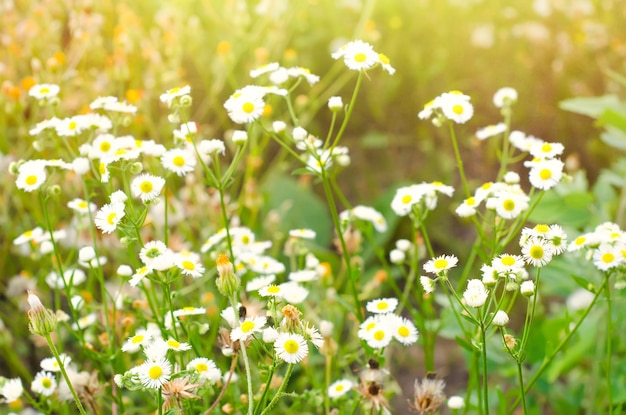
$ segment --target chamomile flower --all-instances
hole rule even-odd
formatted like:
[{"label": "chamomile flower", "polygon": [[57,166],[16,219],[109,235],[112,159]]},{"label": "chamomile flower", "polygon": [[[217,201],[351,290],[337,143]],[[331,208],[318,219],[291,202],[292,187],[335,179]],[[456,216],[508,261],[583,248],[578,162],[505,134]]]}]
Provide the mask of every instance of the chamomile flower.
[{"label": "chamomile flower", "polygon": [[275,275],[270,274],[270,275],[261,276],[253,279],[247,283],[246,287],[246,291],[249,292],[254,291],[258,291],[266,287],[269,287],[276,279]]},{"label": "chamomile flower", "polygon": [[394,74],[396,70],[391,66],[390,61],[390,60],[385,54],[379,53],[378,56],[378,60],[383,70],[385,70],[389,75],[393,75]]},{"label": "chamomile flower", "polygon": [[293,229],[289,231],[289,235],[290,237],[306,239],[313,240],[316,236],[316,232],[310,229],[307,229],[301,228],[299,229]]},{"label": "chamomile flower", "polygon": [[294,271],[289,273],[288,280],[296,282],[308,282],[317,280],[319,275],[316,270],[300,270],[298,271]]},{"label": "chamomile flower", "polygon": [[110,234],[116,230],[118,224],[125,215],[124,209],[125,205],[122,203],[113,203],[111,204],[106,204],[99,209],[94,218],[95,226],[106,234]]},{"label": "chamomile flower", "polygon": [[231,340],[236,341],[245,341],[255,333],[262,330],[266,323],[266,317],[258,316],[259,317],[246,318],[239,326],[234,328],[231,332]]},{"label": "chamomile flower", "polygon": [[309,293],[309,290],[294,281],[290,281],[285,283],[280,284],[280,288],[281,292],[280,297],[290,304],[299,304],[303,302],[307,297]]},{"label": "chamomile flower", "polygon": [[193,256],[185,255],[180,254],[176,256],[175,263],[177,267],[181,270],[182,274],[191,276],[194,278],[198,278],[202,276],[205,270],[204,266],[202,264],[199,260],[200,259]]},{"label": "chamomile flower", "polygon": [[391,313],[395,310],[398,304],[398,300],[395,298],[384,298],[380,299],[373,300],[368,302],[366,306],[366,310],[372,313],[378,314]]},{"label": "chamomile flower", "polygon": [[524,261],[522,256],[516,255],[506,254],[502,254],[493,259],[492,266],[497,273],[502,274],[515,273],[519,269],[524,267]]},{"label": "chamomile flower", "polygon": [[192,346],[188,343],[184,342],[180,342],[174,339],[169,339],[165,341],[165,342],[169,350],[179,351],[183,351],[190,350]]},{"label": "chamomile flower", "polygon": [[469,97],[461,93],[449,92],[441,95],[437,104],[440,107],[443,114],[446,118],[459,124],[465,123],[472,118],[474,110],[472,105],[469,101]]},{"label": "chamomile flower", "polygon": [[151,341],[152,337],[150,333],[146,330],[139,330],[132,336],[128,338],[122,346],[121,351],[129,353],[134,353],[140,350],[141,347],[147,345]]},{"label": "chamomile flower", "polygon": [[191,371],[195,371],[199,373],[201,381],[202,380],[208,381],[212,384],[217,383],[221,378],[221,372],[213,361],[209,359],[201,357],[192,359],[187,365],[186,369]]},{"label": "chamomile flower", "polygon": [[345,64],[349,69],[358,71],[370,69],[372,67],[379,61],[379,57],[371,45],[360,40],[355,40],[345,45],[333,54],[331,56],[335,59],[343,58]]},{"label": "chamomile flower", "polygon": [[554,252],[551,244],[544,239],[539,237],[530,237],[522,247],[522,253],[525,261],[530,265],[537,267],[543,267],[551,261]]},{"label": "chamomile flower", "polygon": [[228,112],[228,114],[232,121],[238,124],[243,124],[253,122],[261,116],[265,107],[265,103],[263,99],[264,93],[259,90],[260,87],[250,88],[249,87],[238,90],[225,102],[224,107]]},{"label": "chamomile flower", "polygon": [[180,149],[173,149],[166,152],[161,158],[161,163],[165,169],[176,174],[181,177],[193,171],[196,165],[196,159],[194,154],[186,150]]},{"label": "chamomile flower", "polygon": [[38,100],[47,100],[55,97],[59,94],[60,90],[59,86],[55,84],[36,84],[31,87],[28,92],[29,96],[30,96]]},{"label": "chamomile flower", "polygon": [[505,106],[509,106],[517,101],[518,97],[518,93],[514,88],[508,87],[504,87],[495,92],[493,98],[493,102],[496,107],[501,108]]},{"label": "chamomile flower", "polygon": [[220,155],[218,154],[225,155],[225,145],[224,141],[217,139],[212,139],[210,140],[201,140],[198,146],[198,151],[202,154],[207,156]]},{"label": "chamomile flower", "polygon": [[274,348],[276,353],[279,358],[288,363],[293,364],[300,362],[308,355],[308,346],[304,337],[299,334],[293,333],[281,333],[274,343]]},{"label": "chamomile flower", "polygon": [[432,293],[434,291],[435,287],[435,280],[426,276],[420,276],[420,283],[426,294]]},{"label": "chamomile flower", "polygon": [[352,388],[355,384],[351,381],[347,379],[341,379],[334,382],[329,386],[328,390],[328,394],[329,398],[334,399],[338,398],[348,393]]},{"label": "chamomile flower", "polygon": [[624,248],[619,246],[614,246],[606,244],[602,244],[593,254],[593,262],[596,267],[597,268],[602,271],[607,271],[612,268],[616,267],[620,265],[624,262],[624,256],[622,252]]},{"label": "chamomile flower", "polygon": [[555,159],[550,159],[546,160],[540,160],[533,165],[529,173],[529,180],[533,187],[543,190],[547,190],[559,183],[563,176],[563,170],[564,164],[561,160]]},{"label": "chamomile flower", "polygon": [[140,260],[149,268],[162,271],[170,268],[175,265],[175,254],[161,241],[149,241],[144,246],[139,253]]},{"label": "chamomile flower", "polygon": [[183,307],[183,308],[175,310],[173,313],[174,317],[188,316],[195,315],[202,315],[206,314],[206,308],[202,307]]},{"label": "chamomile flower", "polygon": [[187,84],[186,86],[173,88],[160,95],[160,101],[166,103],[170,107],[178,100],[182,97],[191,93],[191,88]]},{"label": "chamomile flower", "polygon": [[528,209],[529,205],[529,198],[525,194],[521,194],[509,192],[501,192],[495,197],[487,199],[487,208],[495,209],[497,215],[505,219],[513,219],[519,216],[524,211]]},{"label": "chamomile flower", "polygon": [[529,151],[531,155],[535,158],[542,159],[551,159],[562,154],[564,150],[564,146],[560,143],[540,142],[536,142],[530,147]]},{"label": "chamomile flower", "polygon": [[475,136],[480,140],[484,140],[488,138],[496,136],[505,132],[506,130],[506,125],[503,123],[499,123],[494,125],[489,125],[476,131]]},{"label": "chamomile flower", "polygon": [[[45,371],[54,372],[60,372],[60,366],[56,358],[57,357],[50,357],[48,358],[44,358],[40,363],[41,368]],[[62,363],[65,368],[72,361],[71,357],[63,353],[62,352],[59,356]]]},{"label": "chamomile flower", "polygon": [[457,265],[458,261],[457,257],[453,255],[442,255],[426,262],[423,267],[424,271],[438,275],[442,273],[446,272]]},{"label": "chamomile flower", "polygon": [[7,404],[11,407],[14,402],[18,403],[23,391],[23,386],[22,382],[20,378],[14,378],[10,379],[6,379],[4,383],[0,389],[0,395],[4,397]]},{"label": "chamomile flower", "polygon": [[[258,290],[259,294],[263,297],[281,297],[282,299],[282,289],[280,285],[279,285],[270,284],[263,287]],[[272,275],[274,278],[275,280],[275,275]]]},{"label": "chamomile flower", "polygon": [[154,271],[154,269],[146,266],[145,266],[138,268],[134,274],[131,277],[129,284],[132,288],[136,286],[144,279],[146,275],[148,275]]},{"label": "chamomile flower", "polygon": [[463,294],[463,298],[468,306],[475,308],[481,307],[486,301],[488,297],[489,291],[485,287],[482,281],[477,279],[473,279],[468,281],[467,288]]},{"label": "chamomile flower", "polygon": [[52,395],[56,391],[57,383],[55,375],[49,372],[43,371],[39,371],[36,375],[34,379],[31,384],[31,388],[33,392],[40,394],[44,396],[48,396]]},{"label": "chamomile flower", "polygon": [[413,205],[419,202],[421,196],[416,190],[415,186],[408,186],[406,187],[402,187],[397,189],[394,197],[391,203],[391,207],[398,216],[404,216],[408,215],[411,211]]},{"label": "chamomile flower", "polygon": [[418,337],[418,332],[414,324],[409,320],[403,317],[394,314],[390,314],[384,318],[391,325],[393,332],[393,336],[397,341],[406,346],[413,344],[417,341]]},{"label": "chamomile flower", "polygon": [[165,383],[169,381],[172,370],[172,365],[166,358],[161,358],[155,361],[148,361],[137,367],[137,373],[141,382],[145,388],[158,389]]},{"label": "chamomile flower", "polygon": [[26,162],[20,166],[18,175],[16,179],[16,187],[26,192],[31,192],[40,188],[46,180],[47,176],[44,165],[36,162]]},{"label": "chamomile flower", "polygon": [[90,212],[95,212],[97,208],[94,203],[89,203],[84,200],[79,198],[75,198],[67,203],[67,207],[71,209],[80,214],[86,214]]},{"label": "chamomile flower", "polygon": [[378,322],[375,326],[368,331],[364,339],[367,342],[369,346],[376,349],[380,349],[388,346],[393,338],[392,328],[388,325]]},{"label": "chamomile flower", "polygon": [[35,242],[39,240],[44,234],[44,229],[40,227],[36,227],[32,229],[24,232],[17,237],[13,241],[13,245],[17,246],[31,242]]},{"label": "chamomile flower", "polygon": [[476,198],[472,196],[464,200],[462,204],[455,209],[455,213],[460,217],[467,217],[475,215],[477,211],[477,207],[479,203],[477,202]]},{"label": "chamomile flower", "polygon": [[158,197],[165,183],[163,178],[146,173],[144,173],[134,178],[131,184],[131,191],[134,197],[140,197],[143,203],[148,202]]}]

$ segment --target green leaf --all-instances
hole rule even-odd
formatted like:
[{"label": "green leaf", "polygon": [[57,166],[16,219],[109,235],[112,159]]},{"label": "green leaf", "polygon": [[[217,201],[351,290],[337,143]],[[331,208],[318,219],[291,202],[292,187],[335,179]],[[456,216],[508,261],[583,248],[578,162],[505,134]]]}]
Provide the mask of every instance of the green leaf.
[{"label": "green leaf", "polygon": [[589,206],[593,203],[594,199],[592,195],[587,192],[576,192],[560,195],[555,192],[546,192],[541,201],[531,214],[529,220],[536,223],[558,223],[564,226],[576,228],[580,228],[589,222],[590,216]]},{"label": "green leaf", "polygon": [[477,350],[474,346],[461,337],[459,336],[455,336],[454,339],[458,345],[470,352],[473,352]]},{"label": "green leaf", "polygon": [[316,243],[322,246],[329,246],[332,235],[332,222],[325,203],[306,185],[302,184],[290,177],[279,173],[270,173],[261,184],[261,191],[265,195],[267,202],[264,207],[263,214],[267,215],[270,211],[278,212],[280,219],[278,223],[279,230],[286,234],[289,230],[299,228],[309,228],[316,232]]},{"label": "green leaf", "polygon": [[626,151],[626,132],[616,127],[608,125],[610,126],[606,126],[606,130],[600,136],[601,140],[606,144],[614,148],[624,151]]},{"label": "green leaf", "polygon": [[596,122],[596,125],[604,127],[612,126],[622,131],[626,131],[626,118],[624,111],[616,111],[613,109],[609,108],[600,115]]},{"label": "green leaf", "polygon": [[562,101],[559,103],[559,107],[564,110],[588,116],[593,118],[597,118],[608,109],[618,107],[620,106],[620,99],[615,95],[605,95],[600,97],[578,98],[574,98]]}]

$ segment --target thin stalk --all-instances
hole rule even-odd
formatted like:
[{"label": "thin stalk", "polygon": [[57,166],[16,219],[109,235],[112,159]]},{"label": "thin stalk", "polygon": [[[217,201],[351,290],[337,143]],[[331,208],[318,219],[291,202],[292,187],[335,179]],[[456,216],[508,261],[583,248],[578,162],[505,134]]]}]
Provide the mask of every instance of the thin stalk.
[{"label": "thin stalk", "polygon": [[157,401],[158,411],[158,415],[162,415],[163,413],[163,404],[162,387],[159,387],[157,394]]},{"label": "thin stalk", "polygon": [[521,397],[523,408],[523,414],[525,415],[529,412],[527,412],[526,398],[524,388],[524,384],[522,367],[522,363],[519,361],[517,361],[518,373],[519,385],[520,387]]},{"label": "thin stalk", "polygon": [[346,111],[346,115],[334,140],[331,147],[331,153],[332,155],[332,150],[339,142],[344,132],[351,117],[351,115],[355,105],[357,96],[361,85],[364,72],[360,71],[358,76],[354,90],[350,102]]},{"label": "thin stalk", "polygon": [[279,389],[266,408],[261,414],[262,415],[269,414],[271,410],[281,397],[286,386],[292,373],[295,364],[289,364],[285,375],[282,383],[279,388]]},{"label": "thin stalk", "polygon": [[487,353],[486,332],[486,328],[482,316],[481,317],[480,329],[481,331],[481,341],[482,345],[481,350],[482,370],[483,376],[483,388],[484,414],[489,415],[488,381],[487,360]]},{"label": "thin stalk", "polygon": [[276,360],[274,360],[270,368],[265,385],[262,395],[259,401],[258,406],[255,410],[254,413],[255,415],[259,412],[260,412],[263,404],[264,404],[267,394],[270,389],[270,387],[277,364]]},{"label": "thin stalk", "polygon": [[[254,411],[254,404],[252,383],[252,379],[249,361],[246,350],[245,340],[240,340],[241,349],[241,354],[243,359],[246,373],[247,386],[248,394],[248,415],[253,415]],[[236,316],[238,312],[237,309],[237,302],[236,293],[229,298],[231,305]],[[238,318],[237,320],[239,326],[241,323]]]},{"label": "thin stalk", "polygon": [[329,398],[328,391],[330,384],[331,379],[332,363],[332,356],[329,352],[326,355],[325,379],[325,387],[323,392],[324,396],[324,402],[325,414],[330,414],[330,402]]},{"label": "thin stalk", "polygon": [[[568,342],[572,336],[576,333],[580,326],[591,310],[604,289],[607,283],[606,278],[603,283],[596,293],[593,299],[581,317],[573,328],[552,352],[549,356],[545,358],[542,364],[526,384],[525,391],[527,393],[551,363],[555,357],[563,348]],[[518,396],[511,407],[507,412],[509,415],[513,414],[517,406],[520,402],[522,396]]]},{"label": "thin stalk", "polygon": [[224,385],[218,396],[211,406],[203,415],[208,415],[216,408],[226,391],[231,381],[236,365],[237,359],[237,355],[234,355],[232,359],[231,364],[229,371],[228,376]]},{"label": "thin stalk", "polygon": [[610,285],[608,281],[609,273],[605,273],[605,284],[604,289],[607,302],[607,316],[606,339],[606,373],[607,391],[609,410],[608,414],[612,415],[613,411],[612,382],[611,379],[611,367],[612,352],[611,348],[612,334],[612,314],[611,291]]},{"label": "thin stalk", "polygon": [[451,120],[448,123],[450,134],[452,139],[453,147],[459,172],[464,190],[465,196],[467,198],[471,197],[469,189],[465,175],[463,162],[460,153],[455,132]]},{"label": "thin stalk", "polygon": [[63,377],[72,395],[76,405],[80,413],[86,415],[86,413],[68,376],[63,362],[55,346],[49,333],[46,333],[44,336],[58,364]]}]

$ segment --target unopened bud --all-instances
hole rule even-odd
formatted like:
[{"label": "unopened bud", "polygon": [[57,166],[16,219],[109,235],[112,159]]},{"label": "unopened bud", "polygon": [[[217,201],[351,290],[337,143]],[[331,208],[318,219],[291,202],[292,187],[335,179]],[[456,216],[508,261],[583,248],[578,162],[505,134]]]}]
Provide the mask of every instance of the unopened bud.
[{"label": "unopened bud", "polygon": [[34,334],[42,336],[45,336],[55,331],[57,324],[56,315],[50,310],[44,307],[39,298],[30,290],[28,292],[28,302],[31,308],[28,310],[29,326],[29,330]]},{"label": "unopened bud", "polygon": [[136,163],[132,163],[130,167],[130,172],[133,174],[137,174],[143,171],[143,164],[140,162],[134,162]]},{"label": "unopened bud", "polygon": [[216,280],[217,287],[221,294],[227,297],[231,296],[238,291],[240,284],[240,278],[235,274],[233,265],[225,254],[220,254],[216,261],[218,273],[218,277]]}]

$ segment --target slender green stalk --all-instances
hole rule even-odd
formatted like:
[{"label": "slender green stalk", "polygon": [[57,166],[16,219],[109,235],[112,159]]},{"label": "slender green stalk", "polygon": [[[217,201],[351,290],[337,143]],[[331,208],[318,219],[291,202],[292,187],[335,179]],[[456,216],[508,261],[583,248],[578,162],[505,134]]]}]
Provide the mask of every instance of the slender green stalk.
[{"label": "slender green stalk", "polygon": [[265,409],[261,414],[262,415],[269,414],[271,410],[281,397],[286,386],[292,373],[295,364],[289,364],[285,375],[282,383],[279,388],[279,389],[268,405]]},{"label": "slender green stalk", "polygon": [[168,201],[168,187],[167,182],[166,180],[165,185],[163,190],[164,196],[164,243],[167,247],[168,246],[169,234],[168,213],[169,204]]},{"label": "slender green stalk", "polygon": [[448,124],[453,146],[454,151],[459,172],[464,190],[465,196],[467,198],[471,197],[469,190],[468,184],[465,175],[463,162],[460,153],[454,128],[451,121],[449,121]]},{"label": "slender green stalk", "polygon": [[162,387],[159,387],[157,394],[157,401],[158,411],[158,415],[162,415],[163,413],[163,404]]},{"label": "slender green stalk", "polygon": [[510,106],[504,109],[505,120],[505,124],[506,128],[503,137],[502,151],[500,168],[497,177],[497,181],[500,181],[506,172],[509,156],[509,139],[511,119],[511,114],[512,112]]},{"label": "slender green stalk", "polygon": [[84,409],[80,400],[68,376],[63,362],[55,346],[49,333],[46,333],[44,336],[48,344],[50,349],[56,360],[58,364],[63,377],[72,395],[76,405],[80,413],[86,415],[85,409]]},{"label": "slender green stalk", "polygon": [[[563,348],[577,331],[591,310],[604,289],[607,282],[605,278],[600,288],[596,292],[594,298],[586,309],[581,317],[573,328],[557,346],[550,355],[546,357],[539,368],[525,385],[525,392],[528,393],[528,392],[551,363],[555,357]],[[510,415],[513,414],[522,397],[518,395],[512,406],[506,413]]]},{"label": "slender green stalk", "polygon": [[331,148],[331,152],[334,147],[338,144],[344,132],[351,117],[352,112],[355,106],[357,96],[361,85],[364,72],[360,71],[358,76],[354,90],[350,102],[346,111],[346,115],[338,132],[333,141]]},{"label": "slender green stalk", "polygon": [[523,371],[522,366],[522,362],[518,361],[517,360],[518,375],[521,397],[523,409],[523,414],[525,415],[528,413],[527,409],[526,398],[524,388]]},{"label": "slender green stalk", "polygon": [[612,383],[611,376],[612,343],[612,312],[611,293],[611,289],[609,281],[609,273],[605,273],[605,279],[604,288],[607,305],[607,312],[606,343],[606,373],[607,393],[609,409],[608,415],[612,415],[613,411]]},{"label": "slender green stalk", "polygon": [[275,359],[270,367],[270,368],[262,395],[260,399],[259,400],[257,408],[254,410],[254,414],[260,413],[262,407],[265,401],[267,394],[270,389],[271,381],[272,381],[277,364],[277,362]]},{"label": "slender green stalk", "polygon": [[488,395],[489,395],[487,363],[487,353],[486,332],[486,328],[483,320],[481,316],[480,332],[481,340],[481,353],[483,380],[483,388],[484,414],[489,415],[489,400]]},{"label": "slender green stalk", "polygon": [[325,414],[330,414],[330,401],[328,393],[329,386],[330,386],[332,366],[332,353],[326,353],[325,382],[325,387],[323,391],[324,397],[324,402]]},{"label": "slender green stalk", "polygon": [[[251,371],[249,361],[246,350],[245,340],[240,340],[240,346],[241,353],[244,363],[246,374],[247,385],[248,395],[248,415],[253,415],[254,411],[254,399],[253,392]],[[238,312],[237,307],[237,299],[235,293],[229,300],[234,313],[236,317]],[[237,317],[237,320],[239,326],[241,323]]]},{"label": "slender green stalk", "polygon": [[537,268],[537,272],[535,286],[535,294],[533,295],[532,302],[530,308],[530,312],[527,311],[526,320],[525,324],[521,343],[519,351],[525,351],[525,347],[529,337],[530,331],[535,314],[536,309],[537,297],[538,299],[537,291],[539,283],[540,275],[541,268]]}]

